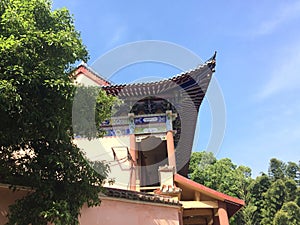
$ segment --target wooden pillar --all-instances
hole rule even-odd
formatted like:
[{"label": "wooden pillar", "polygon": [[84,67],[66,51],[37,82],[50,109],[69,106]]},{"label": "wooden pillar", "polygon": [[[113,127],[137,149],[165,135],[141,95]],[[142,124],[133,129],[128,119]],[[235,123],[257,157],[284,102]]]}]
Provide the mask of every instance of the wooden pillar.
[{"label": "wooden pillar", "polygon": [[134,134],[130,134],[130,154],[132,158],[132,162],[131,160],[130,164],[131,169],[130,174],[130,190],[136,190],[136,157],[136,143],[135,136]]},{"label": "wooden pillar", "polygon": [[171,131],[167,131],[166,140],[167,138],[167,148],[168,158],[169,166],[173,166],[175,169],[175,174],[176,172],[176,163],[175,150],[174,143],[173,132]]},{"label": "wooden pillar", "polygon": [[219,201],[218,204],[218,210],[219,224],[222,225],[229,225],[229,221],[227,212],[226,203],[221,201]]},{"label": "wooden pillar", "polygon": [[218,208],[214,208],[216,209],[213,209],[213,215],[212,213],[213,217],[213,225],[220,225],[219,222],[218,212]]},{"label": "wooden pillar", "polygon": [[129,122],[130,140],[130,149],[129,151],[132,159],[130,162],[130,190],[136,190],[136,161],[137,157],[136,150],[136,140],[134,130],[135,130],[134,115],[133,113],[129,113],[128,116]]},{"label": "wooden pillar", "polygon": [[214,216],[213,219],[213,225],[220,225],[219,221],[219,217],[218,216]]},{"label": "wooden pillar", "polygon": [[166,110],[166,126],[167,134],[166,132],[167,145],[167,149],[169,166],[175,167],[174,168],[176,174],[176,162],[175,151],[173,133],[173,128],[172,123],[174,115],[173,115],[172,111],[168,110],[167,112]]}]

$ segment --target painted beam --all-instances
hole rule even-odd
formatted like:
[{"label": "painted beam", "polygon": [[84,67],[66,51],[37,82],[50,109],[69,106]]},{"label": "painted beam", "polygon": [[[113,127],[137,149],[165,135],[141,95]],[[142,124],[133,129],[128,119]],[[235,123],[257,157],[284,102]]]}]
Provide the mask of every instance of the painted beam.
[{"label": "painted beam", "polygon": [[213,214],[213,210],[211,209],[185,209],[183,212],[183,216],[212,216]]},{"label": "painted beam", "polygon": [[205,208],[210,209],[214,208],[218,208],[218,202],[216,201],[180,201],[180,202],[182,205],[184,209],[188,209]]}]

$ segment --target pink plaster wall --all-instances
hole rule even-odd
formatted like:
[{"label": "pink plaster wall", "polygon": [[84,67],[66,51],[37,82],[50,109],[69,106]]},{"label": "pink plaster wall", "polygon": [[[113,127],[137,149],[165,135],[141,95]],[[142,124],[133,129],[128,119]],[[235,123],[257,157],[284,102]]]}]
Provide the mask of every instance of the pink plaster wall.
[{"label": "pink plaster wall", "polygon": [[100,206],[91,208],[83,207],[82,211],[82,215],[80,218],[80,224],[92,225],[158,225],[179,225],[179,218],[178,214],[179,210],[178,208],[173,208],[165,206],[156,205],[130,202],[118,201],[120,200],[103,199]]},{"label": "pink plaster wall", "polygon": [[16,200],[21,198],[26,195],[29,191],[25,190],[19,190],[14,192],[8,189],[8,187],[1,187],[0,185],[0,225],[6,224],[7,220],[8,206],[14,203],[15,201]]},{"label": "pink plaster wall", "polygon": [[[179,207],[170,207],[166,205],[148,203],[125,200],[121,199],[106,198],[102,200],[101,206],[89,208],[86,205],[82,207],[81,215],[79,219],[81,225],[150,225],[179,225],[179,218],[178,214],[179,210]],[[13,192],[6,187],[0,187],[0,225],[4,225],[7,221],[6,215],[8,211],[8,206],[18,199],[26,195],[29,191],[23,190]]]}]

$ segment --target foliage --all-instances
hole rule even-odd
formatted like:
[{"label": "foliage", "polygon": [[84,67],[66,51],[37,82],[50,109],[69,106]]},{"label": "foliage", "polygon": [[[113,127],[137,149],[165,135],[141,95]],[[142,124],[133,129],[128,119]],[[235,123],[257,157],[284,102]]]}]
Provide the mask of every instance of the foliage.
[{"label": "foliage", "polygon": [[[90,206],[99,204],[98,192],[102,191],[101,185],[109,168],[100,162],[96,163],[101,174],[94,171],[80,151],[73,143],[72,108],[76,87],[69,75],[73,69],[72,65],[79,60],[87,60],[87,52],[74,25],[73,20],[67,9],[51,11],[51,3],[47,0],[5,0],[0,2],[0,147],[0,181],[15,185],[25,185],[33,189],[33,192],[10,207],[9,224],[27,224],[38,225],[47,224],[47,220],[56,224],[77,224],[80,209],[85,202]],[[101,92],[93,108],[97,123],[107,117],[113,99]],[[87,86],[80,89],[89,89]],[[93,91],[88,93],[93,96]]]},{"label": "foliage", "polygon": [[189,172],[190,178],[211,188],[238,198],[244,199],[247,205],[234,216],[230,224],[262,225],[273,224],[279,225],[283,224],[288,225],[300,224],[299,211],[300,195],[299,178],[300,166],[294,162],[285,163],[275,158],[271,159],[268,171],[268,174],[263,173],[255,179],[251,178],[251,169],[244,166],[238,166],[232,163],[231,159],[223,159],[217,160],[212,153],[206,152],[195,152],[192,154]]},{"label": "foliage", "polygon": [[[191,179],[204,185],[224,193],[235,197],[244,199],[248,198],[248,192],[247,188],[251,181],[251,169],[247,167],[243,166],[237,167],[231,160],[227,158],[218,160],[214,157],[212,153],[208,152],[193,152],[192,154],[190,167],[189,170],[190,174],[189,175]],[[247,211],[244,215],[240,212],[232,222],[232,224],[241,224],[244,216],[247,217],[252,218],[255,211],[255,207],[254,205],[247,207]],[[197,164],[196,162],[200,162]]]},{"label": "foliage", "polygon": [[269,171],[269,177],[274,180],[281,179],[285,176],[284,175],[286,169],[286,165],[281,161],[275,158],[273,158],[270,160]]},{"label": "foliage", "polygon": [[[241,198],[245,196],[244,192],[243,192],[248,184],[251,174],[250,168],[242,166],[238,167],[234,164],[233,164],[231,160],[227,158],[218,160],[214,157],[212,153],[200,152],[194,152],[191,157],[190,172],[190,178],[193,180],[203,184],[214,189],[233,196]],[[194,163],[199,159],[199,163]]]},{"label": "foliage", "polygon": [[261,224],[264,225],[272,224],[273,219],[276,213],[276,212],[280,210],[284,202],[285,196],[284,183],[283,181],[279,179],[272,183],[269,189],[263,194],[264,198],[264,202],[262,212],[262,217]]},{"label": "foliage", "polygon": [[287,225],[285,224],[292,225],[298,225],[300,221],[300,207],[294,202],[286,202],[282,207],[276,214],[274,219],[273,222],[274,225]]},{"label": "foliage", "polygon": [[268,190],[271,185],[271,183],[270,179],[267,175],[263,173],[262,175],[257,177],[256,179],[252,181],[248,188],[249,193],[250,196],[248,202],[247,200],[247,204],[251,204],[255,206],[256,207],[255,218],[255,222],[257,222],[252,224],[260,224],[260,222],[262,219],[262,210],[264,206],[265,202],[264,201],[264,196],[263,194]]}]

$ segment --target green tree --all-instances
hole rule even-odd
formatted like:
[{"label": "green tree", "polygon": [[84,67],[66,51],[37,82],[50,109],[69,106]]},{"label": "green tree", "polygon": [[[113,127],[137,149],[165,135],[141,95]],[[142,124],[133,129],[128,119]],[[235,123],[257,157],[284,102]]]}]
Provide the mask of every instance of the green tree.
[{"label": "green tree", "polygon": [[[245,173],[248,175],[249,171],[245,172],[246,168],[239,168],[234,164],[233,164],[231,160],[227,158],[221,159],[212,164],[208,164],[202,168],[198,168],[190,174],[191,179],[219,191],[235,197],[241,197],[244,195],[240,192],[243,192],[245,185],[244,179],[245,177]],[[191,158],[193,161],[194,152]]]},{"label": "green tree", "polygon": [[248,202],[247,200],[247,204],[250,204],[255,206],[256,207],[255,218],[255,223],[252,224],[261,224],[262,216],[262,210],[264,207],[265,202],[264,201],[264,194],[269,188],[271,184],[271,181],[267,175],[263,173],[263,174],[257,177],[256,178],[256,179],[252,181],[248,188],[249,194],[250,196]]},{"label": "green tree", "polygon": [[281,210],[284,204],[288,202],[293,202],[297,204],[299,200],[298,196],[299,191],[299,187],[297,187],[297,173],[298,167],[296,163],[291,162],[285,163],[277,159],[271,158],[269,166],[269,176],[263,174],[255,179],[249,187],[251,197],[250,199],[251,203],[257,207],[256,214],[256,218],[257,224],[270,224],[275,223],[274,218],[275,214],[278,216],[276,224],[288,224],[286,218],[287,213]]},{"label": "green tree", "polygon": [[212,152],[207,152],[203,151],[201,152],[193,152],[190,160],[189,167],[189,173],[191,173],[197,170],[198,169],[206,169],[204,168],[208,165],[214,164],[217,160]]},{"label": "green tree", "polygon": [[294,202],[286,202],[288,203],[284,203],[284,204],[280,210],[276,213],[273,223],[273,225],[299,225],[300,223],[300,207]]},{"label": "green tree", "polygon": [[264,173],[254,179],[251,178],[251,169],[244,166],[238,166],[232,163],[231,159],[223,159],[217,160],[211,153],[203,152],[197,152],[192,154],[189,170],[189,176],[195,181],[222,192],[245,200],[246,204],[231,220],[231,224],[264,225],[277,224],[275,225],[288,224],[300,224],[297,218],[298,207],[300,206],[300,188],[298,184],[299,180],[299,166],[293,162],[284,163],[284,162],[274,158],[270,160],[268,175]]},{"label": "green tree", "polygon": [[258,224],[257,219],[257,208],[253,203],[249,202],[247,202],[247,205],[243,208],[241,212],[237,212],[242,215],[243,220],[241,224],[248,225],[254,225]]},{"label": "green tree", "polygon": [[288,178],[295,179],[297,178],[297,174],[299,171],[299,165],[298,165],[294,162],[288,162],[287,164],[285,173]]},{"label": "green tree", "polygon": [[296,204],[300,207],[300,186],[298,186],[297,189],[295,199]]},{"label": "green tree", "polygon": [[297,182],[298,186],[300,186],[300,165],[294,162],[288,162],[286,168],[285,173],[286,177],[294,180]]},{"label": "green tree", "polygon": [[[214,157],[212,153],[206,152],[194,152],[191,157],[189,171],[189,175],[191,179],[202,184],[211,188],[235,197],[243,199],[247,199],[249,197],[247,188],[251,181],[251,169],[247,167],[243,166],[238,166],[234,164],[231,160],[227,158],[218,160]],[[248,205],[240,212],[239,212],[231,222],[231,224],[239,224],[246,223],[245,221],[250,224],[254,215],[255,211],[255,205]]]},{"label": "green tree", "polygon": [[217,160],[213,154],[212,152],[207,152],[204,151],[200,152],[193,152],[191,158],[190,157],[189,170],[189,175],[191,179],[199,183],[203,183],[204,181],[204,177],[202,176],[202,172],[206,170],[208,166],[213,165]]},{"label": "green tree", "polygon": [[294,201],[296,199],[297,193],[297,184],[294,180],[290,179],[286,179],[284,182],[285,190],[285,202]]},{"label": "green tree", "polygon": [[[80,209],[85,202],[90,206],[99,204],[98,192],[102,191],[101,185],[109,168],[99,162],[95,164],[103,173],[98,173],[92,169],[78,148],[73,143],[72,112],[72,104],[76,88],[70,76],[73,64],[79,60],[87,60],[87,52],[74,25],[73,20],[67,9],[63,9],[52,11],[50,0],[1,0],[0,5],[0,147],[0,180],[13,185],[20,184],[25,185],[34,189],[32,193],[20,200],[10,207],[9,224],[27,224],[38,225],[47,224],[47,220],[56,224],[77,224]],[[112,99],[101,92],[101,97],[96,98],[97,104],[95,105],[96,117],[103,119],[112,103]],[[92,91],[89,95],[93,96],[96,92]]]},{"label": "green tree", "polygon": [[264,225],[268,225],[272,224],[275,214],[280,210],[284,203],[285,197],[285,187],[284,183],[280,178],[272,183],[269,189],[263,194],[264,196],[264,202],[262,212],[262,217],[261,224]]},{"label": "green tree", "polygon": [[285,163],[280,160],[276,159],[277,158],[273,158],[270,160],[269,171],[269,177],[274,180],[281,179],[285,177],[286,165]]}]

